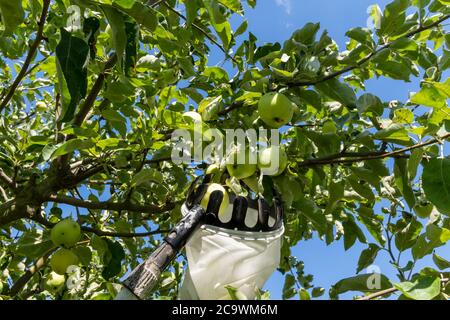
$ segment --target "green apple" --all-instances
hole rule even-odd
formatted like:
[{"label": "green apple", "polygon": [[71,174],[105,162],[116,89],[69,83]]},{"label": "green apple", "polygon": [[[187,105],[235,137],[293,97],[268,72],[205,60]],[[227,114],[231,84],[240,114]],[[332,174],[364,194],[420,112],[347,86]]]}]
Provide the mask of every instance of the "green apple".
[{"label": "green apple", "polygon": [[36,109],[37,111],[41,111],[42,112],[47,110],[47,104],[43,101],[39,101],[37,102],[36,103]]},{"label": "green apple", "polygon": [[[281,174],[286,169],[287,165],[287,155],[283,147],[277,146],[272,146],[265,149],[259,154],[258,165],[263,174],[273,176],[277,176]],[[275,162],[278,156],[278,164]]]},{"label": "green apple", "polygon": [[269,126],[273,128],[279,128],[289,123],[293,116],[294,110],[292,102],[284,95],[280,93],[268,93],[261,97],[258,104],[258,109],[259,115],[263,122]]},{"label": "green apple", "polygon": [[219,184],[215,183],[211,183],[208,187],[206,192],[201,201],[200,206],[205,210],[206,210],[212,193],[215,191],[221,191],[223,194],[223,198],[221,204],[219,208],[219,214],[218,212],[219,217],[223,216],[227,209],[229,205],[229,196],[227,192],[223,186]]},{"label": "green apple", "polygon": [[230,176],[234,177],[238,179],[242,179],[247,178],[251,176],[255,173],[257,168],[257,164],[250,164],[250,153],[248,148],[245,152],[245,163],[239,163],[239,155],[240,151],[236,150],[232,152],[227,160],[226,166]]},{"label": "green apple", "polygon": [[70,250],[62,248],[53,254],[50,260],[50,265],[53,271],[58,274],[63,275],[67,272],[67,268],[72,265],[78,265],[79,261],[78,256]]},{"label": "green apple", "polygon": [[61,290],[65,283],[65,276],[59,274],[55,272],[50,272],[52,273],[48,274],[45,280],[44,284],[44,288],[48,291],[52,293],[55,293]]},{"label": "green apple", "polygon": [[53,243],[57,246],[62,246],[68,248],[72,247],[80,240],[81,234],[80,229],[80,225],[74,221],[70,219],[66,219],[61,221],[54,226],[51,231],[51,239]]},{"label": "green apple", "polygon": [[414,209],[418,217],[423,218],[428,218],[430,215],[434,207],[430,202],[423,202],[425,203],[420,203],[415,206]]}]

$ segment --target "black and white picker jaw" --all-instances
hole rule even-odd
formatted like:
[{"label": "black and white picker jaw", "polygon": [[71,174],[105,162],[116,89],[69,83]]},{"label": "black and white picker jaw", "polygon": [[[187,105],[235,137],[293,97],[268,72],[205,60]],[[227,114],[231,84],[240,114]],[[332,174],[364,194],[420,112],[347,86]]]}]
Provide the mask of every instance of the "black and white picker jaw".
[{"label": "black and white picker jaw", "polygon": [[[181,221],[176,224],[149,258],[134,269],[123,282],[123,287],[115,299],[120,300],[144,300],[149,299],[160,278],[161,274],[169,265],[200,225],[205,224],[214,225],[226,229],[243,230],[251,232],[258,232],[276,230],[283,222],[283,212],[281,201],[276,196],[271,207],[263,198],[255,199],[230,195],[231,217],[230,221],[221,221],[218,216],[220,206],[224,197],[221,191],[213,191],[205,211],[199,204],[206,191],[209,177],[207,176],[202,179],[198,178],[194,180],[189,189],[186,200],[182,207],[183,217]],[[255,212],[257,223],[250,227],[245,224],[247,213]]]}]

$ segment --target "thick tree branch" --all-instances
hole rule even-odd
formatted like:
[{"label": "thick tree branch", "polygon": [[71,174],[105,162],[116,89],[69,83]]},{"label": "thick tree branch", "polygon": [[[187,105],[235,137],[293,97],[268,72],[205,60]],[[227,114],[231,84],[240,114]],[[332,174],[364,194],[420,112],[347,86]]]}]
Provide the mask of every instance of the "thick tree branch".
[{"label": "thick tree branch", "polygon": [[128,202],[114,202],[108,201],[100,202],[96,202],[74,198],[66,196],[56,196],[52,195],[54,196],[50,196],[45,200],[52,202],[66,204],[87,209],[100,210],[125,211],[137,212],[142,213],[159,213],[166,212],[171,210],[175,207],[175,203],[167,203],[161,206],[153,205],[150,204],[146,205],[139,205]]},{"label": "thick tree branch", "polygon": [[363,153],[341,153],[321,158],[305,160],[297,164],[300,167],[306,167],[320,165],[350,163],[365,161],[370,160],[380,159],[392,157],[392,158],[405,156],[404,153],[409,151],[442,142],[442,141],[450,138],[450,133],[445,135],[422,143],[417,144],[404,148],[388,152],[370,152],[365,154]]},{"label": "thick tree branch", "polygon": [[38,47],[43,38],[43,32],[45,23],[48,13],[49,6],[50,4],[50,0],[43,0],[43,6],[42,11],[40,19],[38,23],[38,30],[35,39],[31,45],[23,65],[20,71],[16,77],[13,83],[8,90],[7,93],[3,99],[0,104],[0,113],[4,109],[12,98],[17,88],[23,79],[26,75],[31,62],[33,60]]},{"label": "thick tree branch", "polygon": [[[291,87],[300,86],[304,86],[315,85],[340,76],[355,69],[359,68],[375,56],[381,52],[391,47],[393,42],[384,45],[379,48],[357,62],[353,65],[342,69],[325,76],[317,80],[309,81],[288,82],[286,85]],[[403,37],[407,38],[411,38],[415,35],[438,26],[439,25],[450,18],[450,15],[445,15],[433,23],[429,25],[425,26],[421,26],[415,30],[408,33]]]}]

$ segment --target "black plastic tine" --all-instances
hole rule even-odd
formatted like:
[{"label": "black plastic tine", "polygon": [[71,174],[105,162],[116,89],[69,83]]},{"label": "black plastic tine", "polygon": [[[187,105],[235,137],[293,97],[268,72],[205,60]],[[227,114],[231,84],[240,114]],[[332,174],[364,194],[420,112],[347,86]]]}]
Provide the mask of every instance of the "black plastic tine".
[{"label": "black plastic tine", "polygon": [[260,226],[264,228],[268,226],[268,222],[269,216],[271,212],[271,209],[269,205],[264,199],[260,198],[258,200],[258,218],[260,225]]},{"label": "black plastic tine", "polygon": [[247,200],[245,197],[239,196],[237,197],[236,197],[233,203],[233,206],[232,219],[238,227],[239,226],[244,226],[245,224],[245,219],[247,211],[248,205]]},{"label": "black plastic tine", "polygon": [[207,185],[203,184],[200,184],[193,193],[192,197],[189,200],[189,202],[188,207],[192,207],[195,204],[199,204],[201,201],[207,190]]},{"label": "black plastic tine", "polygon": [[220,208],[224,196],[222,192],[218,190],[217,190],[213,192],[212,192],[210,196],[206,212],[209,214],[210,213],[212,213],[216,215],[219,213]]}]

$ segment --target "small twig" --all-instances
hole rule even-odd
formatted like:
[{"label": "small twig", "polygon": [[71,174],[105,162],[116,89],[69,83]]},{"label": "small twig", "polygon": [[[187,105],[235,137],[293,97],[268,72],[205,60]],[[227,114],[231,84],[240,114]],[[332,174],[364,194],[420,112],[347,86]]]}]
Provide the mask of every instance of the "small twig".
[{"label": "small twig", "polygon": [[62,203],[78,207],[96,210],[102,210],[123,211],[125,210],[133,212],[146,213],[161,213],[166,212],[171,210],[175,207],[175,203],[167,203],[161,206],[153,205],[150,204],[146,205],[139,205],[128,202],[121,202],[123,203],[109,201],[97,202],[90,201],[86,200],[82,200],[66,196],[49,196],[46,200],[50,202]]},{"label": "small twig", "polygon": [[[430,140],[423,143],[416,144],[405,148],[396,150],[389,152],[371,152],[361,157],[361,153],[354,153],[354,154],[348,153],[341,154],[341,153],[329,156],[323,158],[313,159],[304,160],[297,165],[300,167],[304,167],[327,164],[348,163],[360,162],[362,161],[380,159],[391,157],[399,157],[404,156],[405,152],[424,147],[430,145],[438,143],[443,140],[450,138],[450,133],[443,136],[436,138]],[[357,158],[353,156],[357,154]]]},{"label": "small twig", "polygon": [[[390,288],[383,290],[374,293],[357,299],[358,300],[370,300],[387,295],[397,291],[399,290],[393,286],[392,288]],[[444,286],[450,280],[447,278],[445,278],[440,280]]]},{"label": "small twig", "polygon": [[[212,37],[204,30],[201,27],[194,23],[191,23],[192,26],[203,34],[214,44],[230,59],[235,63],[237,64],[237,62],[235,58],[229,54],[225,48]],[[182,14],[173,8],[165,1],[161,1],[161,3],[165,6],[171,11],[177,15],[185,21],[187,21],[187,18]]]},{"label": "small twig", "polygon": [[42,11],[40,19],[38,23],[38,30],[35,39],[31,45],[23,65],[20,71],[15,79],[13,83],[8,90],[7,93],[0,104],[0,112],[5,108],[13,96],[17,88],[23,79],[26,75],[29,67],[34,57],[38,47],[43,38],[43,32],[45,23],[48,13],[49,6],[50,4],[50,0],[43,0],[43,6]]},{"label": "small twig", "polygon": [[[316,80],[310,81],[289,82],[285,84],[291,87],[300,86],[304,86],[315,85],[337,77],[353,70],[359,68],[371,59],[376,55],[392,46],[393,42],[384,45],[378,49],[374,51],[351,66],[346,67],[342,69]],[[443,17],[431,24],[427,26],[419,26],[419,28],[408,33],[403,38],[409,38],[426,30],[431,29],[437,26],[450,18],[450,15],[444,15]]]}]

